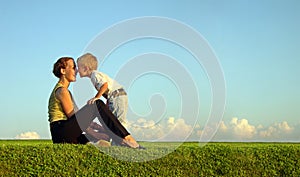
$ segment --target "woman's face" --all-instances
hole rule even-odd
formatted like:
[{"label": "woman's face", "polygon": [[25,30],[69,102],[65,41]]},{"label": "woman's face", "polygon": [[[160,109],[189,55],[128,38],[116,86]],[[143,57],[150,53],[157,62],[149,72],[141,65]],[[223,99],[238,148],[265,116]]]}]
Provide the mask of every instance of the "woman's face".
[{"label": "woman's face", "polygon": [[77,71],[76,66],[73,60],[68,60],[67,63],[67,65],[65,69],[64,68],[65,72],[65,78],[70,82],[75,82],[76,80]]}]

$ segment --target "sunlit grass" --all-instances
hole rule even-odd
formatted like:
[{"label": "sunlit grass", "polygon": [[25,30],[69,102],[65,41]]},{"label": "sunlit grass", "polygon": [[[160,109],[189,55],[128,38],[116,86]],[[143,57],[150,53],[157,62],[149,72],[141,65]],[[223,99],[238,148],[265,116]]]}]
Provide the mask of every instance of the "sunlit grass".
[{"label": "sunlit grass", "polygon": [[28,141],[6,140],[0,141],[0,176],[107,176],[300,176],[300,145],[296,143],[209,143],[203,146],[196,142],[176,143],[160,143],[140,142],[147,150],[139,150],[121,147],[97,148],[91,145],[52,144],[51,140],[32,140]]}]

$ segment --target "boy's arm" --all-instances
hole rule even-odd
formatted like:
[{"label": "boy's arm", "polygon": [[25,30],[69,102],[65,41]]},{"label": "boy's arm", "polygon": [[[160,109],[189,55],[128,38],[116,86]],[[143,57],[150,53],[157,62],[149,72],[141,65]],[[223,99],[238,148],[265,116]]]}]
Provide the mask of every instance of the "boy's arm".
[{"label": "boy's arm", "polygon": [[98,98],[99,100],[101,96],[107,91],[108,87],[108,83],[106,81],[100,88],[94,98],[93,98],[88,101],[88,104],[93,104]]}]

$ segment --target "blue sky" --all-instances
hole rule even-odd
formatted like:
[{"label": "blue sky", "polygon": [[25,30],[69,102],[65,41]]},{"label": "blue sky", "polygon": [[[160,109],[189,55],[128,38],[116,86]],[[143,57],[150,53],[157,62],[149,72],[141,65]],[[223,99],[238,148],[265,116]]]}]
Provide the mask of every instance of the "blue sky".
[{"label": "blue sky", "polygon": [[[1,88],[0,139],[13,138],[25,132],[36,132],[40,138],[50,138],[47,118],[47,107],[49,94],[57,80],[51,73],[53,64],[60,56],[71,56],[76,58],[82,54],[90,42],[98,35],[106,29],[115,24],[129,19],[147,16],[155,16],[168,18],[176,20],[193,28],[205,38],[217,56],[224,74],[226,85],[226,105],[223,120],[223,130],[227,131],[228,137],[218,137],[227,140],[245,140],[241,137],[233,136],[238,134],[237,130],[250,129],[244,138],[266,140],[272,140],[280,135],[281,140],[300,140],[295,130],[300,128],[300,90],[299,68],[300,64],[300,22],[300,2],[296,0],[237,1],[233,0],[223,1],[134,1],[112,1],[108,2],[94,1],[75,2],[71,1],[0,1],[0,41],[2,67],[0,71],[2,84]],[[155,92],[165,95],[167,105],[165,117],[170,124],[177,120],[188,127],[196,119],[192,117],[177,117],[180,97],[176,90],[176,86],[160,75],[149,75],[136,80],[134,85],[129,88],[129,97],[131,108],[140,115],[145,115],[145,121],[159,121],[156,117],[147,116],[150,110],[147,97]],[[191,57],[186,51],[179,49],[176,45],[153,39],[145,39],[126,44],[119,48],[106,59],[101,69],[112,76],[131,58],[139,54],[152,51],[163,52],[173,56]],[[209,113],[211,94],[208,79],[203,68],[185,60],[178,59],[187,69],[194,79],[201,101],[199,124],[203,126],[203,121]],[[85,93],[81,93],[87,97],[76,97],[80,106],[89,95]],[[278,134],[271,132],[272,127],[276,129]],[[116,62],[113,58],[123,58]],[[176,118],[173,122],[169,117]],[[166,93],[166,88],[172,91]],[[78,77],[78,82],[83,80]],[[133,122],[139,119],[133,118]]]}]

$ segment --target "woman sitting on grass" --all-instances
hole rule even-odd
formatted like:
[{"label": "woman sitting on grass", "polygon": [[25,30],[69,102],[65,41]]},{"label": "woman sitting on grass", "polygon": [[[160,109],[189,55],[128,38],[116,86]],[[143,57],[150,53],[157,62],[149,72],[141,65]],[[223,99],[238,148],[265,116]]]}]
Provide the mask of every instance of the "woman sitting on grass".
[{"label": "woman sitting on grass", "polygon": [[88,140],[83,133],[89,126],[96,117],[100,120],[99,121],[104,123],[105,125],[111,132],[110,136],[113,137],[114,141],[119,141],[119,143],[125,146],[133,148],[142,148],[122,125],[114,116],[108,109],[105,104],[100,100],[96,100],[94,104],[87,104],[82,108],[78,110],[70,91],[69,92],[68,88],[71,82],[75,82],[77,73],[76,65],[73,58],[69,57],[62,57],[54,64],[53,71],[54,75],[59,78],[58,82],[55,86],[51,94],[49,99],[48,110],[51,134],[53,143],[63,143],[84,144],[88,142]]}]

